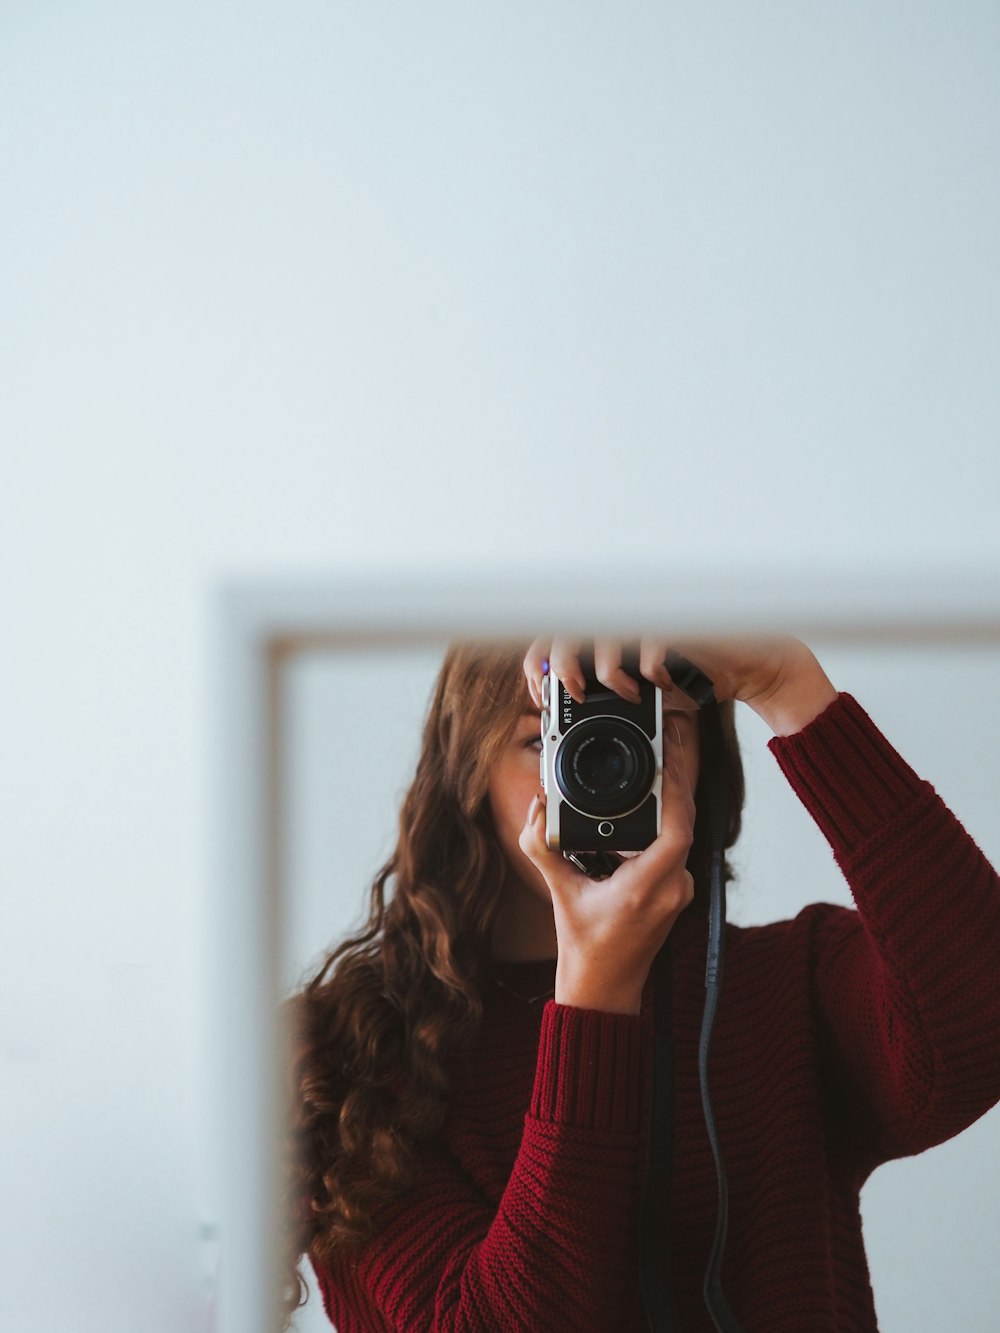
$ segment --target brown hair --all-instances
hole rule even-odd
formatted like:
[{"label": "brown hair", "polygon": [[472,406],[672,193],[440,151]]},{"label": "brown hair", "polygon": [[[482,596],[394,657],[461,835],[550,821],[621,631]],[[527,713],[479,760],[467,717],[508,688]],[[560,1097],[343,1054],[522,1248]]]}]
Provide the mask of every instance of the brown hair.
[{"label": "brown hair", "polygon": [[[373,1233],[376,1209],[404,1192],[415,1180],[418,1147],[440,1129],[446,1110],[451,1068],[472,1047],[481,1019],[480,987],[490,954],[491,930],[508,867],[486,801],[490,772],[529,702],[521,665],[526,645],[458,643],[447,652],[432,695],[415,776],[402,805],[396,848],[373,882],[367,924],[330,953],[313,977],[286,1005],[291,1093],[288,1151],[287,1315],[306,1299],[297,1261],[305,1253],[322,1262],[340,1248]],[[743,777],[731,703],[720,704],[732,811],[726,847],[737,839],[743,799]],[[705,910],[711,864],[711,837],[706,821],[697,816],[688,866],[696,883],[693,911]],[[702,763],[695,801],[709,777]]]}]

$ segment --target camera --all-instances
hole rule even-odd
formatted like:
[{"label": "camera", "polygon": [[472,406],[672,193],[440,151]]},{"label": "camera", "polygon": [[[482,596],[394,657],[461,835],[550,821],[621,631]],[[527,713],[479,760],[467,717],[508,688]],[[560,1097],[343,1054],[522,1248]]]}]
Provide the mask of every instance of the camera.
[{"label": "camera", "polygon": [[626,657],[622,665],[639,684],[642,700],[634,705],[597,681],[586,658],[580,658],[585,682],[585,700],[578,704],[552,672],[543,675],[541,781],[546,794],[546,846],[560,851],[595,879],[611,873],[621,859],[613,853],[641,851],[659,836],[661,817],[663,746],[661,689],[642,677]]}]

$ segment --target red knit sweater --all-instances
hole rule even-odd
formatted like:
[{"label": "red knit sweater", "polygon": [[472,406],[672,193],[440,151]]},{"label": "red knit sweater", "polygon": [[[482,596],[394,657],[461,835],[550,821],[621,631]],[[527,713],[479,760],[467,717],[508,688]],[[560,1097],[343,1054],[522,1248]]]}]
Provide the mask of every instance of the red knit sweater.
[{"label": "red knit sweater", "polygon": [[[916,777],[850,696],[843,695],[801,733],[769,743],[785,774],[829,841],[855,896],[857,911],[814,904],[790,921],[748,929],[728,927],[725,982],[711,1050],[713,1100],[729,1182],[731,1218],[722,1277],[729,1302],[748,1333],[850,1333],[877,1327],[859,1218],[859,1189],[872,1169],[887,1159],[922,1151],[967,1127],[1000,1097],[1000,884],[976,846],[929,786]],[[601,1331],[642,1329],[636,1237],[644,1155],[643,1124],[651,1020],[521,1000],[501,985],[489,986],[480,1043],[456,1085],[446,1130],[425,1161],[421,1183],[381,1217],[378,1240],[317,1273],[327,1311],[339,1331],[400,1329]],[[699,1096],[697,1049],[704,995],[705,925],[698,917],[681,917],[672,933],[677,1090],[673,1229],[673,1279],[684,1333],[711,1333],[700,1290],[715,1223],[716,1178]],[[524,996],[553,985],[554,963],[502,965],[495,974]]]}]

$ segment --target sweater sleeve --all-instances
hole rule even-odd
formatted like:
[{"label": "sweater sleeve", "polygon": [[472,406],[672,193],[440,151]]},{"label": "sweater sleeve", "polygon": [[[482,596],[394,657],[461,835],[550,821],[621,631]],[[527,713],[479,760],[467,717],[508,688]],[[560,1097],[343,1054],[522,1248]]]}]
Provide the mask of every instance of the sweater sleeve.
[{"label": "sweater sleeve", "polygon": [[930,785],[916,776],[851,696],[843,694],[797,735],[771,740],[770,746],[787,778],[829,842],[854,896],[858,914],[814,909],[812,974],[833,1107],[840,1122],[848,1121],[869,1163],[918,1152],[963,1130],[1000,1099],[1000,884],[994,869]]},{"label": "sweater sleeve", "polygon": [[375,1311],[390,1328],[446,1330],[567,1329],[600,1331],[613,1327],[637,1281],[634,1256],[640,1183],[645,1052],[640,1018],[563,1007],[550,1000],[543,1014],[534,1086],[519,1151],[498,1207],[492,1206],[441,1148],[427,1159],[416,1187],[379,1216],[376,1239],[339,1262],[336,1272],[317,1270],[327,1309],[341,1333],[370,1328]]}]

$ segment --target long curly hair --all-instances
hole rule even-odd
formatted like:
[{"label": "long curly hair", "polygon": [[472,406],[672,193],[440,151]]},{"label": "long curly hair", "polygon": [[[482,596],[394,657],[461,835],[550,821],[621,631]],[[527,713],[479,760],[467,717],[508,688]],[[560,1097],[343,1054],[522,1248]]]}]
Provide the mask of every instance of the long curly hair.
[{"label": "long curly hair", "polygon": [[[285,1223],[285,1328],[307,1292],[298,1264],[304,1254],[320,1263],[376,1231],[376,1212],[415,1182],[420,1145],[437,1134],[445,1117],[452,1071],[475,1042],[482,1016],[481,989],[489,960],[492,926],[509,869],[494,828],[487,797],[490,774],[524,710],[531,708],[521,665],[527,645],[458,643],[448,650],[433,690],[414,779],[402,803],[396,847],[373,881],[367,924],[333,950],[285,1009],[291,1087],[286,1172],[289,1193]],[[731,813],[727,848],[739,834],[744,788],[732,703],[720,704]],[[694,912],[706,910],[711,862],[709,822],[697,816],[688,865],[695,882]],[[710,777],[702,763],[695,800]]]}]

